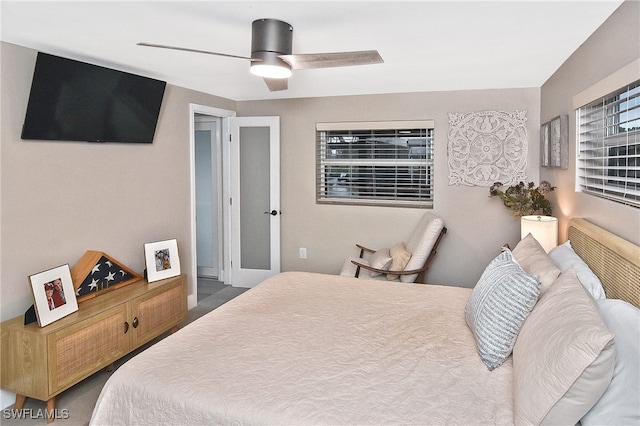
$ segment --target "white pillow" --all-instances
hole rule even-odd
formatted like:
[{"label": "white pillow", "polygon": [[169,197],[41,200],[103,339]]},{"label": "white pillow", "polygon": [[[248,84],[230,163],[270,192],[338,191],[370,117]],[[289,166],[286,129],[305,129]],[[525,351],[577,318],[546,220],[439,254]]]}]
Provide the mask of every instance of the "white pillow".
[{"label": "white pillow", "polygon": [[560,274],[560,270],[546,252],[537,240],[530,233],[517,244],[512,253],[515,260],[527,274],[539,277],[541,285],[540,294],[546,292]]},{"label": "white pillow", "polygon": [[615,341],[616,353],[613,377],[605,392],[595,405],[581,420],[582,426],[599,425],[640,425],[640,309],[624,301],[615,299],[601,299],[596,301],[607,327],[615,333]]},{"label": "white pillow", "polygon": [[[372,254],[369,260],[369,265],[376,269],[389,269],[392,262],[389,249],[380,249]],[[372,277],[378,276],[383,274],[377,272],[369,271]]]},{"label": "white pillow", "polygon": [[611,381],[615,359],[615,352],[613,335],[604,324],[594,300],[581,285],[572,269],[568,269],[559,276],[554,284],[541,296],[519,333],[513,351],[513,373],[514,421],[516,425],[527,424],[575,425],[600,398]]},{"label": "white pillow", "polygon": [[606,299],[605,293],[601,282],[588,266],[575,252],[571,245],[569,240],[561,245],[554,248],[548,255],[563,272],[570,267],[575,270],[579,281],[595,299]]},{"label": "white pillow", "polygon": [[478,352],[483,363],[491,370],[497,368],[510,356],[519,331],[535,304],[540,291],[538,278],[526,274],[522,269],[513,259],[510,251],[505,248],[486,268],[473,290],[465,307],[465,320],[475,337]]}]

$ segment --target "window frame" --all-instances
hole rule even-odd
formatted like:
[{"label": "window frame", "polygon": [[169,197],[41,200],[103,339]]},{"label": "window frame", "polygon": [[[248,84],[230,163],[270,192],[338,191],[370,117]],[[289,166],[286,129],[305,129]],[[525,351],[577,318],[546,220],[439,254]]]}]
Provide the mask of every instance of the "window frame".
[{"label": "window frame", "polygon": [[630,83],[622,85],[617,89],[581,106],[576,109],[576,191],[600,197],[640,209],[640,78]]},{"label": "window frame", "polygon": [[[357,122],[328,122],[316,123],[316,204],[359,205],[401,207],[433,208],[434,192],[434,120],[408,120],[402,121]],[[406,145],[390,148],[390,144],[378,143],[374,140],[381,134],[385,137],[396,139],[406,139]],[[342,137],[347,141],[339,143],[345,147],[339,152],[332,150],[333,159],[329,153],[329,144]],[[420,143],[424,138],[424,151],[421,145],[414,145],[418,154],[413,154],[424,158],[411,158],[412,141]],[[333,167],[349,170],[338,177],[327,170]],[[331,191],[331,185],[335,186],[338,179],[346,177],[340,187],[342,192]],[[419,167],[418,176],[414,178],[413,167]],[[379,183],[380,175],[384,175],[385,185]],[[399,136],[402,132],[411,131],[408,136]],[[329,142],[328,134],[334,141]]]}]

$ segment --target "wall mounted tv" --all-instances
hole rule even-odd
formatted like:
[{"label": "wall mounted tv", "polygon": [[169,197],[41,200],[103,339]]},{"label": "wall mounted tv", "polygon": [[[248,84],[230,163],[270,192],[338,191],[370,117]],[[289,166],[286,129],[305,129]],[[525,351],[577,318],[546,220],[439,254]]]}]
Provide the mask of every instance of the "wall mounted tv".
[{"label": "wall mounted tv", "polygon": [[142,143],[152,143],[165,89],[166,82],[38,52],[26,114],[21,136],[22,139],[103,142]]}]

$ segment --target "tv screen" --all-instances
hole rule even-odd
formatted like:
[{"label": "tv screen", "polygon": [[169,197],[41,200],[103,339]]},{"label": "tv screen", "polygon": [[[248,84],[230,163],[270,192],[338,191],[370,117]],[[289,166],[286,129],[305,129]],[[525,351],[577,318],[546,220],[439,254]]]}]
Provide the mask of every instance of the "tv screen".
[{"label": "tv screen", "polygon": [[103,142],[152,143],[165,88],[166,82],[38,52],[26,114],[21,137],[25,139]]}]

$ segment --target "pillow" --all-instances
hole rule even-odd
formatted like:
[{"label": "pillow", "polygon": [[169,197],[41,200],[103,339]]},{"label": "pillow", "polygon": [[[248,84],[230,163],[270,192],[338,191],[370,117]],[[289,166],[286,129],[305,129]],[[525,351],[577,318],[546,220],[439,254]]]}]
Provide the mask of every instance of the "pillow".
[{"label": "pillow", "polygon": [[563,271],[569,268],[573,268],[576,272],[579,281],[595,299],[605,299],[606,297],[602,284],[598,277],[594,274],[587,264],[577,255],[571,245],[569,240],[552,250],[549,255],[556,265]]},{"label": "pillow", "polygon": [[[392,260],[390,265],[389,270],[394,271],[403,271],[408,263],[411,257],[411,253],[406,250],[404,242],[400,242],[390,249],[390,255]],[[391,274],[387,274],[387,280],[395,280],[400,276]]]},{"label": "pillow", "polygon": [[547,292],[543,294],[521,329],[513,350],[514,424],[558,424],[575,425],[602,395],[611,380],[615,357],[613,334],[605,326],[594,301],[581,285],[572,269],[568,269],[560,275]]},{"label": "pillow", "polygon": [[484,364],[491,370],[501,365],[510,355],[520,328],[536,303],[539,293],[539,282],[538,278],[526,274],[514,260],[510,251],[506,248],[486,268],[472,292],[465,308],[465,320],[475,337],[478,352]]},{"label": "pillow", "polygon": [[[369,265],[374,268],[379,269],[389,269],[392,262],[392,259],[390,255],[390,250],[385,248],[378,250],[372,254],[369,260]],[[373,277],[378,276],[383,274],[381,273],[370,271],[370,275]]]},{"label": "pillow", "polygon": [[596,303],[607,327],[616,334],[614,338],[616,351],[613,375],[611,382],[600,399],[581,420],[582,426],[599,425],[640,425],[640,309],[624,301],[615,299],[598,299]]},{"label": "pillow", "polygon": [[513,256],[518,263],[527,274],[540,277],[541,287],[541,294],[548,290],[560,273],[560,270],[539,243],[529,232],[516,246],[513,250]]}]

